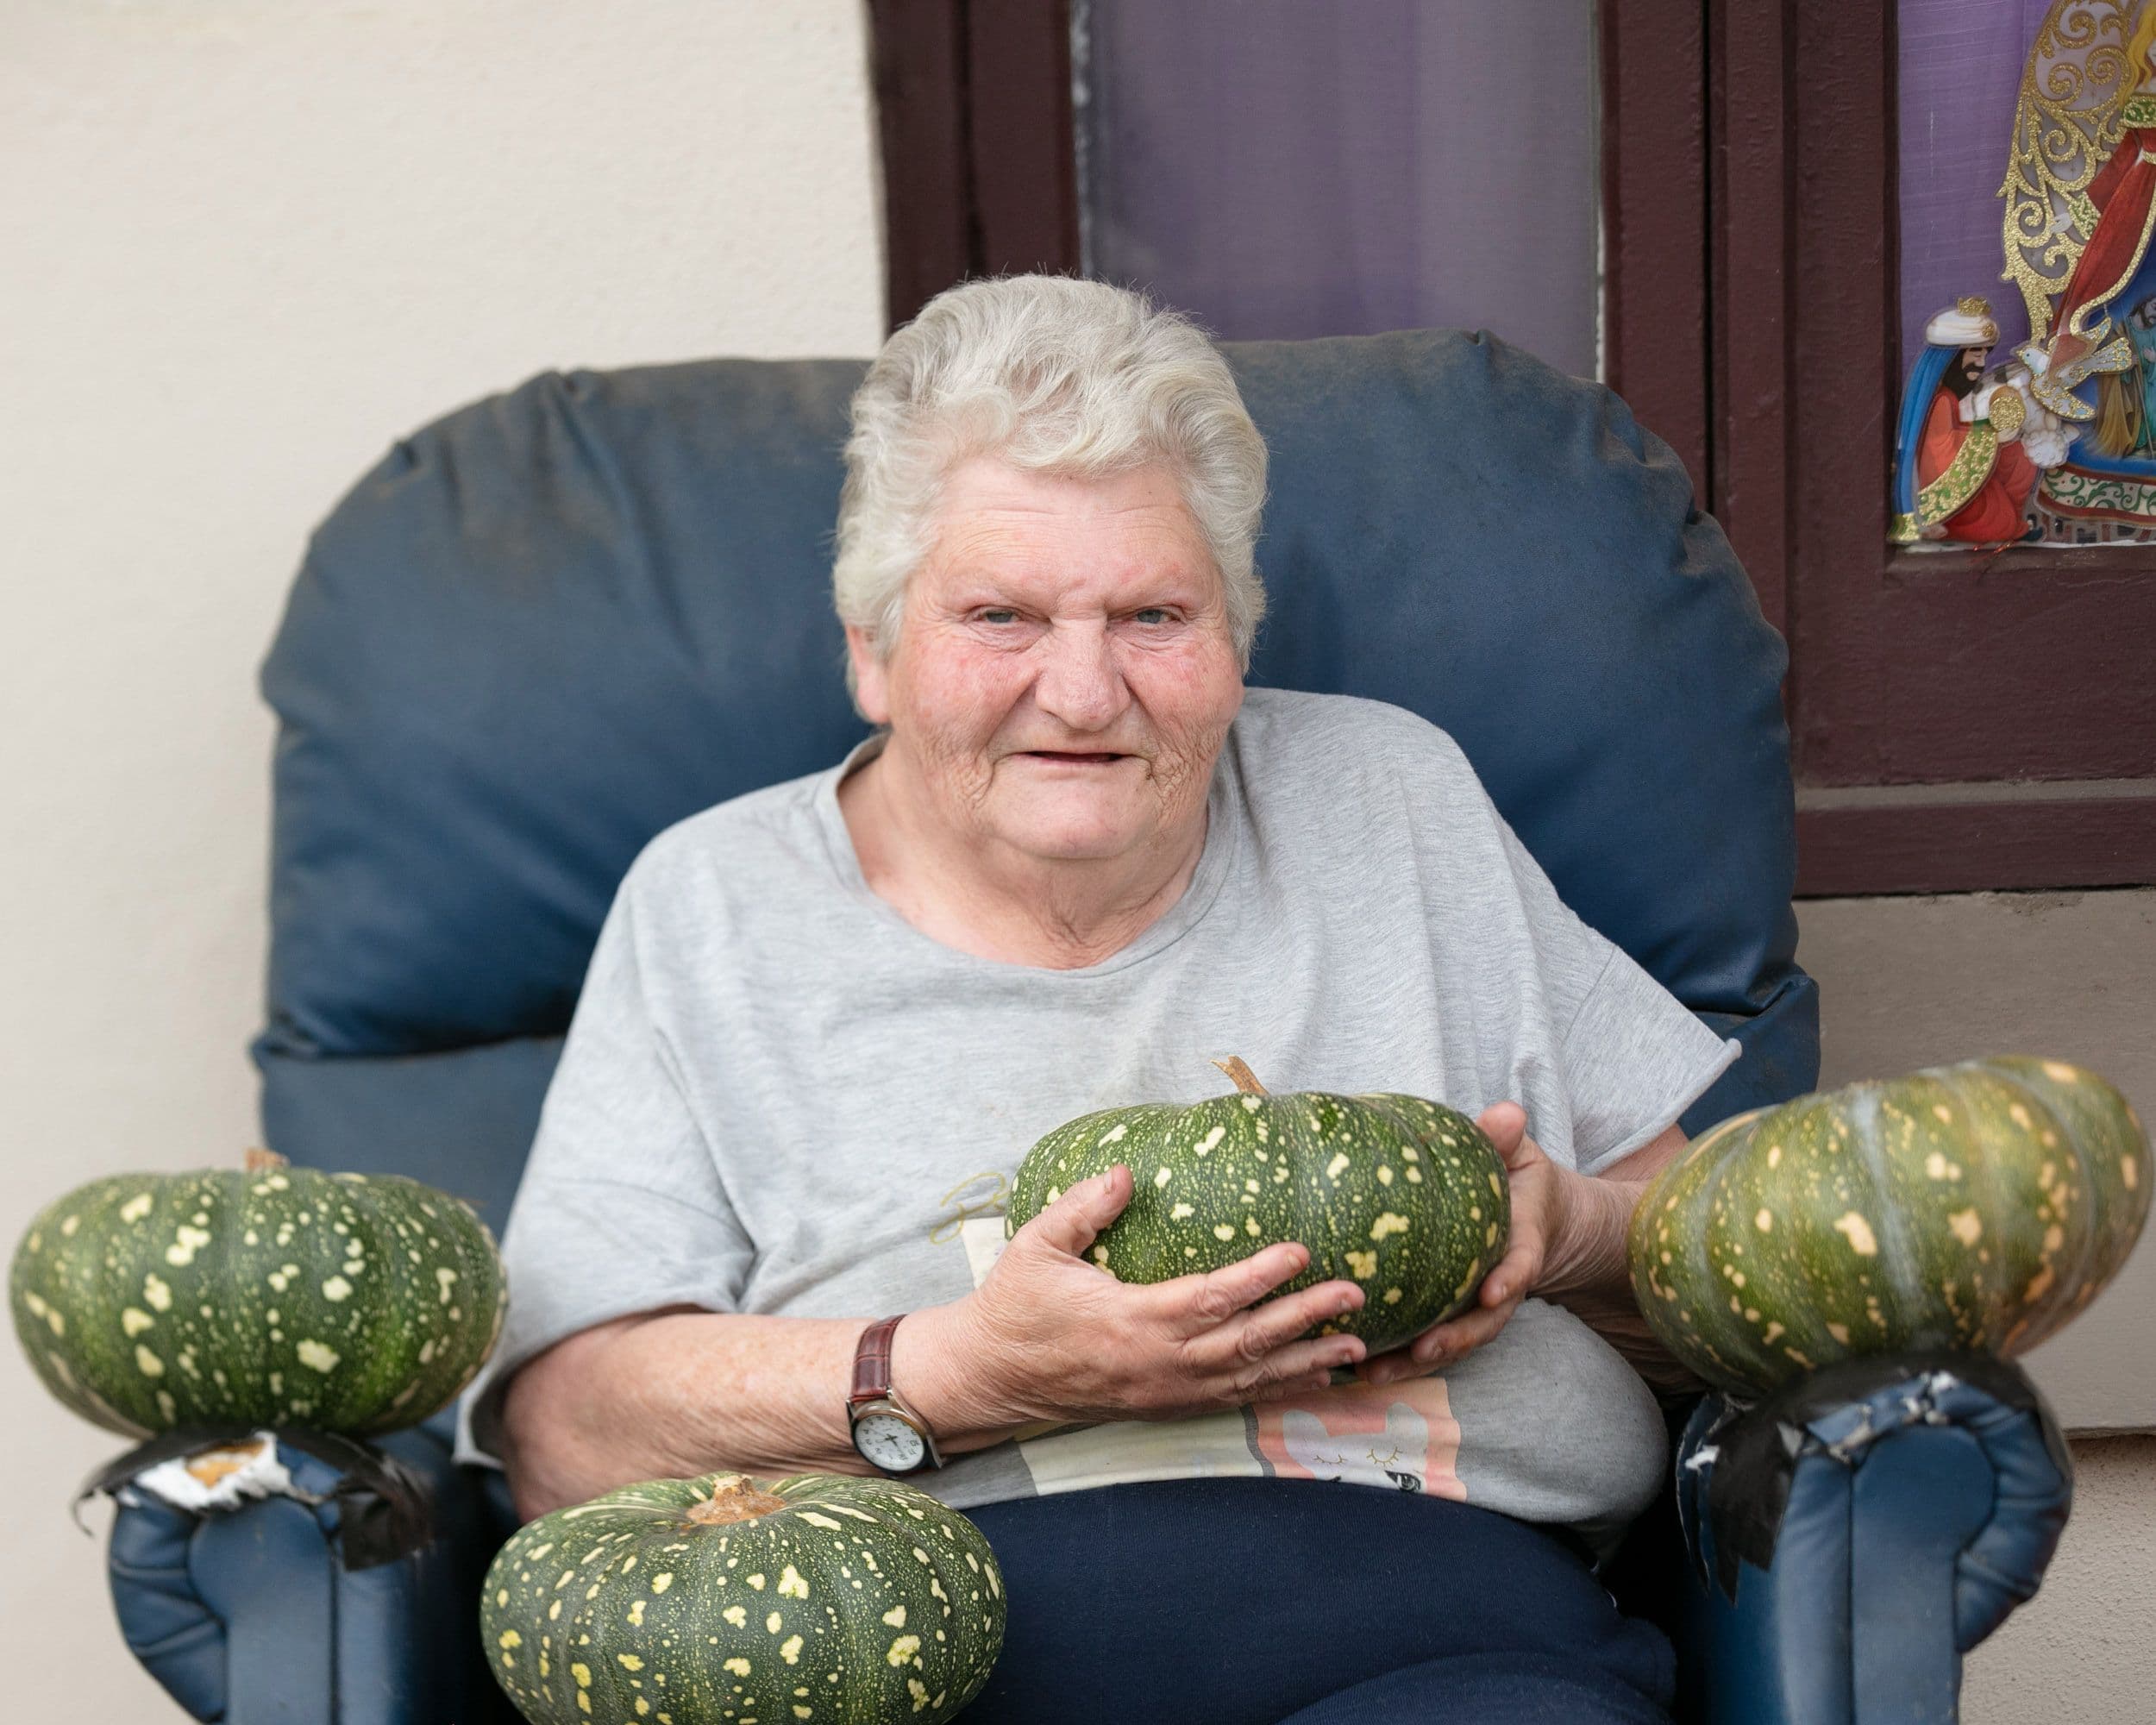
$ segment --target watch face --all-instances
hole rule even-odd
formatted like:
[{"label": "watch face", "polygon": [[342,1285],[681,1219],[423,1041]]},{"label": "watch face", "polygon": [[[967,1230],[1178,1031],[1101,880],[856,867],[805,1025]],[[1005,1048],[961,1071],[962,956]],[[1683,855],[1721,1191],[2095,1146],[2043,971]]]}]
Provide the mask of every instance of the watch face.
[{"label": "watch face", "polygon": [[925,1445],[920,1434],[903,1420],[890,1412],[874,1411],[862,1415],[854,1427],[855,1444],[861,1453],[875,1466],[892,1472],[907,1471],[918,1466],[926,1458]]}]

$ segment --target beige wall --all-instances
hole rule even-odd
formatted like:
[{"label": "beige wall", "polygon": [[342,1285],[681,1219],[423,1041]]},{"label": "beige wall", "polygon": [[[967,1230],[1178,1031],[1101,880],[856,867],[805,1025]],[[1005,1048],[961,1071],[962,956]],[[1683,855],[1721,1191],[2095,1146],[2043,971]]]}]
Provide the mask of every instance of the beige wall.
[{"label": "beige wall", "polygon": [[[1800,958],[1821,982],[1823,1007],[1822,1082],[1834,1084],[1993,1051],[2053,1055],[2091,1066],[2120,1084],[2145,1120],[2156,1118],[2156,890],[1814,901],[1800,905]],[[2140,1725],[2156,1711],[2156,1437],[2077,1438],[2076,1509],[2041,1591],[1966,1662],[1963,1716],[1972,1725],[2067,1719],[2083,1725]],[[2110,1290],[2027,1364],[2069,1428],[2156,1431],[2156,1250],[2147,1239]]]},{"label": "beige wall", "polygon": [[1963,1717],[1967,1725],[2032,1725],[2032,1722],[2073,1722],[2073,1725],[2146,1725],[2156,1709],[2156,1438],[2076,1439],[2072,1446],[2077,1475],[2075,1509],[2040,1592],[1965,1662]]},{"label": "beige wall", "polygon": [[[881,336],[881,242],[863,19],[854,0],[9,0],[0,7],[0,509],[6,549],[0,583],[0,1134],[9,1176],[0,1193],[0,1238],[10,1251],[34,1208],[94,1173],[219,1162],[254,1138],[254,1082],[241,1054],[260,1000],[269,718],[252,685],[308,528],[398,434],[460,402],[549,367],[672,360],[714,353],[867,354]],[[11,1339],[0,1346],[7,1491],[0,1503],[0,1615],[35,1655],[10,1663],[11,1716],[90,1720],[179,1716],[119,1647],[97,1543],[69,1525],[65,1502],[76,1480],[124,1445],[66,1414],[37,1389]]]}]

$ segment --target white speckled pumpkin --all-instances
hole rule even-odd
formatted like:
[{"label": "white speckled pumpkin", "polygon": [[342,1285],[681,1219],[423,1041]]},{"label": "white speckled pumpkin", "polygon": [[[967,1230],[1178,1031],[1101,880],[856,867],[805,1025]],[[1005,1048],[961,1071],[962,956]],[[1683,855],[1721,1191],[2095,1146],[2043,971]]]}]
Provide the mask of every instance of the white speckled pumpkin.
[{"label": "white speckled pumpkin", "polygon": [[1226,1266],[1279,1241],[1300,1241],[1312,1254],[1303,1272],[1277,1290],[1283,1295],[1335,1277],[1355,1279],[1367,1292],[1363,1308],[1317,1327],[1362,1335],[1373,1352],[1393,1346],[1467,1308],[1509,1245],[1509,1185],[1501,1158],[1473,1120],[1443,1105],[1407,1095],[1269,1094],[1239,1058],[1218,1062],[1241,1093],[1185,1105],[1144,1104],[1090,1113],[1056,1128],[1032,1146],[1018,1172],[1005,1215],[1008,1237],[1075,1184],[1122,1162],[1135,1177],[1132,1200],[1091,1249],[1094,1261],[1125,1283],[1151,1283]]},{"label": "white speckled pumpkin", "polygon": [[1844,1358],[1913,1348],[1953,1348],[2010,1356],[2035,1346],[2084,1308],[2125,1262],[2148,1214],[2152,1182],[2148,1136],[2124,1097],[2097,1074],[2059,1061],[2017,1057],[1975,1060],[1807,1096],[1720,1122],[1652,1182],[1635,1213],[1628,1240],[1633,1282],[1643,1312],[1662,1343],[1708,1382],[1752,1393]]},{"label": "white speckled pumpkin", "polygon": [[630,1484],[526,1523],[496,1555],[485,1584],[480,1628],[489,1664],[508,1697],[533,1724],[792,1725],[798,1721],[863,1725],[888,1720],[939,1725],[957,1713],[985,1684],[1002,1646],[1006,1614],[1002,1579],[987,1540],[966,1517],[900,1480],[812,1473],[763,1484],[736,1472]]},{"label": "white speckled pumpkin", "polygon": [[363,1435],[415,1425],[455,1397],[491,1351],[506,1307],[506,1285],[491,1233],[465,1201],[406,1177],[324,1174],[256,1151],[244,1170],[122,1175],[90,1181],[45,1208],[32,1222],[13,1256],[9,1297],[18,1337],[40,1378],[61,1402],[98,1425],[134,1436],[198,1424],[300,1425]]}]

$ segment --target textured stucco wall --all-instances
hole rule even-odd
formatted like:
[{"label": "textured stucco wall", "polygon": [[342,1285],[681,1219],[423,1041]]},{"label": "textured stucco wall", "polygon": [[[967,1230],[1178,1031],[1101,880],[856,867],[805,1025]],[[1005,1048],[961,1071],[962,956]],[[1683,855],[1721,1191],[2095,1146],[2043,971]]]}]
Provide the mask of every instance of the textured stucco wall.
[{"label": "textured stucco wall", "polygon": [[[254,1135],[254,1083],[241,1051],[260,1011],[270,720],[252,685],[308,528],[398,434],[454,405],[552,366],[667,361],[716,353],[868,354],[881,336],[881,239],[864,18],[854,0],[9,0],[0,7],[0,1141],[8,1161],[0,1235],[10,1250],[34,1208],[91,1174],[234,1159]],[[0,1346],[7,1491],[0,1509],[0,1611],[31,1652],[9,1665],[11,1716],[118,1720],[179,1716],[117,1644],[100,1550],[68,1523],[65,1497],[90,1467],[124,1446],[63,1413],[34,1385],[11,1339]]]},{"label": "textured stucco wall", "polygon": [[2156,1438],[2126,1437],[2075,1440],[2076,1498],[2074,1511],[2040,1592],[1964,1663],[1963,1718],[1966,1725],[2031,1725],[2031,1722],[2073,1722],[2073,1725],[2145,1725],[2156,1713]]},{"label": "textured stucco wall", "polygon": [[[1813,901],[1799,905],[1800,957],[1822,986],[1823,1083],[1890,1075],[1984,1053],[2016,1051],[2065,1057],[2098,1070],[2121,1086],[2146,1120],[2156,1118],[2156,891],[2020,894]],[[2156,1712],[2156,1438],[2078,1437],[2075,1510],[2041,1591],[1966,1662],[1963,1714],[1971,1725],[2071,1719],[2080,1725],[2142,1725]],[[2156,1428],[2156,1251],[2147,1237],[2117,1282],[2068,1329],[2027,1362],[2067,1426]]]}]

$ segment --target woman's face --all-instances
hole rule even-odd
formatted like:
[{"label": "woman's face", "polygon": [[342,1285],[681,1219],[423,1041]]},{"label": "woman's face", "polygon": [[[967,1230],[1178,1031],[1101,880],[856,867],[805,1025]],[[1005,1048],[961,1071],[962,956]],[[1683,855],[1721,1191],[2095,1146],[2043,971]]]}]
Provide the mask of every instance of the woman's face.
[{"label": "woman's face", "polygon": [[963,462],[946,480],[930,551],[909,581],[899,637],[887,661],[875,662],[859,630],[849,630],[862,707],[915,762],[935,816],[971,843],[1000,843],[1038,860],[1106,860],[1200,831],[1212,767],[1243,693],[1220,578],[1170,470],[1155,464],[1100,480],[1044,477],[983,457]]}]

